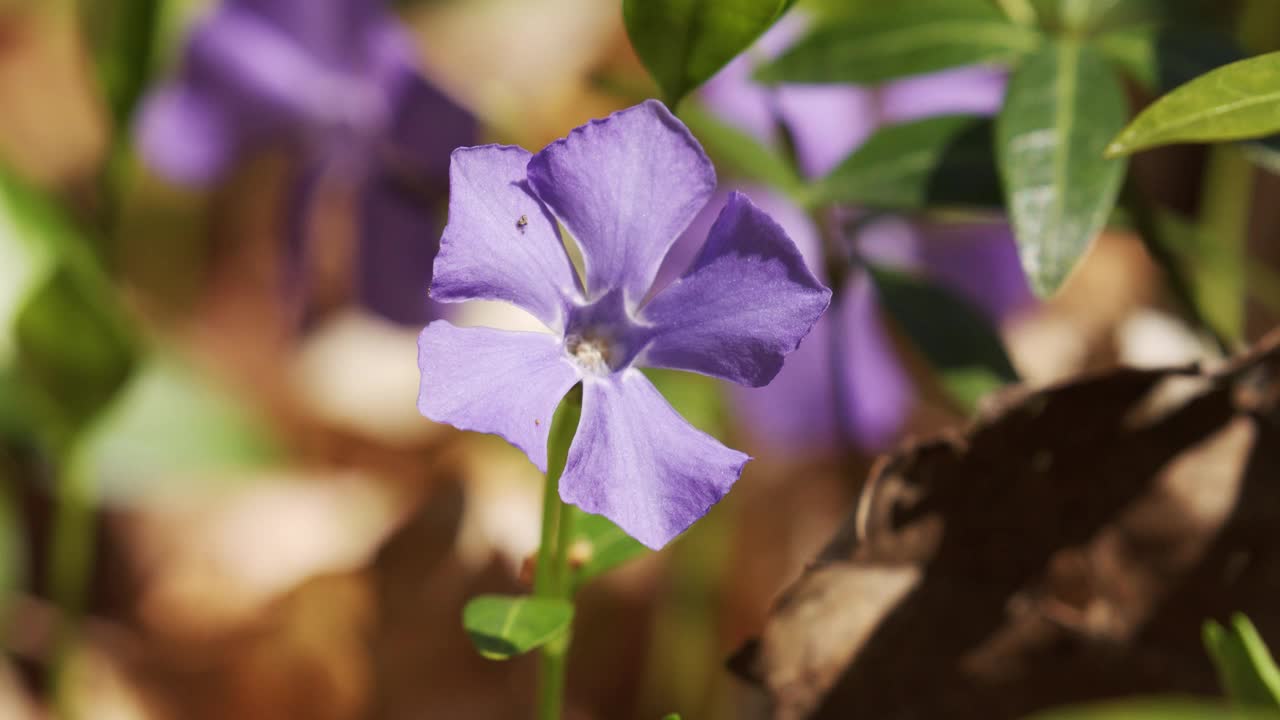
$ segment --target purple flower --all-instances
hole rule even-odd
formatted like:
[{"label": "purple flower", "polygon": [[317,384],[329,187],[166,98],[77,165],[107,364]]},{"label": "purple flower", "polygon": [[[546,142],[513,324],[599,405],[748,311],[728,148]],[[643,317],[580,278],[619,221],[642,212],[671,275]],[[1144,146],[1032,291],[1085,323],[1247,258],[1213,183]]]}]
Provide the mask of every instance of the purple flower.
[{"label": "purple flower", "polygon": [[[733,403],[746,426],[762,443],[780,451],[804,452],[848,441],[868,450],[881,450],[896,440],[912,410],[916,391],[900,360],[868,274],[855,265],[838,291],[831,309],[814,328],[808,341],[787,359],[781,374],[765,389],[734,388]],[[699,97],[720,117],[767,143],[778,143],[784,127],[791,135],[802,172],[809,177],[823,176],[881,126],[946,113],[992,113],[1000,107],[1004,85],[1003,72],[987,68],[962,68],[907,79],[879,87],[827,85],[760,86],[750,79],[757,60],[780,54],[803,30],[804,18],[794,13],[763,37],[756,47],[719,72],[704,88]],[[998,324],[1034,303],[1019,264],[1012,235],[1004,221],[948,225],[892,219],[874,222],[844,238],[858,262],[868,261],[918,273],[961,295]],[[790,234],[819,278],[827,280],[820,231],[802,209],[772,192],[752,189],[754,197]],[[689,254],[698,236],[697,227],[711,221],[705,214],[672,255]]]},{"label": "purple flower", "polygon": [[[449,219],[435,264],[431,297],[446,302],[486,299],[512,302],[545,322],[551,333],[517,333],[432,322],[419,336],[422,379],[419,408],[425,417],[463,429],[499,434],[522,451],[545,472],[549,426],[555,408],[574,385],[583,383],[582,415],[560,482],[561,498],[589,512],[605,515],[646,546],[658,549],[700,517],[731,488],[749,457],[722,445],[681,418],[637,368],[645,366],[694,371],[751,386],[768,384],[829,304],[830,293],[806,267],[803,258],[779,225],[741,194],[732,194],[712,225],[702,248],[683,276],[643,303],[667,250],[714,194],[715,171],[694,137],[658,102],[650,101],[580,127],[535,155],[517,147],[494,145],[456,150],[451,164]],[[574,236],[585,262],[585,288],[574,269],[556,227],[558,221]]]},{"label": "purple flower", "polygon": [[167,178],[189,184],[209,184],[224,178],[237,161],[256,147],[275,146],[290,148],[296,161],[286,216],[293,267],[301,267],[308,218],[321,189],[336,182],[357,191],[359,202],[359,292],[368,306],[394,320],[418,323],[425,319],[427,301],[423,294],[435,249],[435,204],[443,198],[449,151],[473,139],[474,121],[417,73],[412,41],[376,0],[226,0],[194,27],[175,80],[149,97],[140,116],[139,143],[144,160]]}]

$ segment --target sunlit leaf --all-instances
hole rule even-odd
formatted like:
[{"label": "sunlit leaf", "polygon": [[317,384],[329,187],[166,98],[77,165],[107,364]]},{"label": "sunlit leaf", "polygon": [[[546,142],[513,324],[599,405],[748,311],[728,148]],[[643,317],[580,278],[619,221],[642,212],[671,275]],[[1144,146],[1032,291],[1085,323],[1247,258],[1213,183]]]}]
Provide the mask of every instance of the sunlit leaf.
[{"label": "sunlit leaf", "polygon": [[872,267],[871,272],[881,304],[937,373],[944,388],[959,405],[967,410],[973,410],[981,398],[1000,387],[1018,380],[1018,376],[996,331],[978,310],[956,294],[921,279],[885,268]]},{"label": "sunlit leaf", "polygon": [[1232,617],[1230,627],[1225,627],[1214,621],[1207,622],[1203,629],[1203,637],[1206,648],[1217,669],[1220,681],[1228,697],[1237,704],[1244,706],[1280,708],[1280,673],[1266,645],[1251,622],[1242,613]]},{"label": "sunlit leaf", "polygon": [[1125,96],[1109,66],[1094,50],[1069,40],[1048,46],[1024,62],[1010,80],[1006,100],[996,123],[996,147],[1006,200],[1018,240],[1020,258],[1033,288],[1043,297],[1052,294],[1071,271],[1113,209],[1125,171],[1124,162],[1102,157],[1107,142],[1124,123],[1127,110]]},{"label": "sunlit leaf", "polygon": [[1034,29],[1011,23],[989,0],[913,0],[909,2],[883,2],[862,12],[837,17],[820,25],[781,56],[757,72],[757,78],[763,82],[830,83],[868,84],[965,65],[981,63],[1009,63],[1039,47],[1043,37]]},{"label": "sunlit leaf", "polygon": [[1049,710],[1029,717],[1025,720],[1274,720],[1275,714],[1270,712],[1229,707],[1225,704],[1189,699],[1159,698],[1157,699],[1130,700]]},{"label": "sunlit leaf", "polygon": [[577,589],[595,577],[648,552],[647,548],[632,538],[610,521],[602,516],[579,512],[573,527],[574,535],[569,551],[570,564],[575,566],[572,571],[572,586]]},{"label": "sunlit leaf", "polygon": [[857,148],[823,179],[810,188],[806,197],[814,204],[831,203],[851,203],[869,207],[889,209],[909,209],[953,205],[996,207],[1001,206],[1001,191],[994,158],[992,121],[988,118],[957,115],[935,117],[882,128]]},{"label": "sunlit leaf", "polygon": [[495,660],[502,660],[531,651],[563,635],[571,624],[574,612],[573,604],[563,599],[526,596],[481,595],[470,600],[464,608],[463,624],[478,652],[484,657]]},{"label": "sunlit leaf", "polygon": [[156,353],[130,379],[107,410],[98,418],[81,442],[78,452],[97,477],[100,493],[108,499],[125,502],[156,493],[158,482],[171,488],[176,481],[183,485],[175,490],[188,490],[199,481],[225,482],[227,477],[240,477],[243,470],[261,467],[280,459],[284,454],[260,419],[236,401],[235,395],[174,357]]},{"label": "sunlit leaf", "polygon": [[1140,113],[1106,148],[1108,155],[1119,156],[1162,145],[1191,142],[1211,142],[1257,138],[1280,132],[1280,51],[1233,63],[1208,72],[1166,94]]},{"label": "sunlit leaf", "polygon": [[801,185],[801,180],[794,167],[775,150],[763,144],[749,134],[720,120],[702,108],[692,103],[687,103],[680,112],[680,116],[716,163],[717,170],[720,175],[764,184],[786,192],[794,192]]},{"label": "sunlit leaf", "polygon": [[623,0],[623,14],[628,35],[636,52],[662,90],[666,104],[674,109],[685,95],[699,86],[750,45],[782,16],[796,0]]}]

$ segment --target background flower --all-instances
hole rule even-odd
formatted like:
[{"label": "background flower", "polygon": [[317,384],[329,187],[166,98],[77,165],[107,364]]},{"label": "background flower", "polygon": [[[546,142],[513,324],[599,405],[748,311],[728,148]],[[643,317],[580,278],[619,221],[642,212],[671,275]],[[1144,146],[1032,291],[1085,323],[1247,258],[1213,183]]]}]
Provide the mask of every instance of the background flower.
[{"label": "background flower", "polygon": [[139,119],[139,142],[145,161],[165,177],[191,185],[217,182],[250,151],[269,146],[286,146],[294,156],[293,178],[287,196],[286,229],[292,270],[300,271],[304,264],[308,219],[323,189],[336,183],[358,194],[359,255],[358,290],[365,305],[393,320],[414,324],[426,318],[428,305],[423,294],[435,249],[436,207],[443,199],[448,152],[474,138],[474,120],[420,75],[410,39],[377,0],[225,0],[196,24],[186,44],[180,69],[173,81],[150,96]]}]

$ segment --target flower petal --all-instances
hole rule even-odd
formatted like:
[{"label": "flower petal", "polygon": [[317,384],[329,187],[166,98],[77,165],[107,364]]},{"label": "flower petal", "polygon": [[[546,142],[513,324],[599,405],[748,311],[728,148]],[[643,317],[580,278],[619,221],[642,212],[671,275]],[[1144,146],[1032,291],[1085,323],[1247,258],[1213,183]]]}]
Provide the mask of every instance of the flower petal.
[{"label": "flower petal", "polygon": [[232,167],[239,153],[241,138],[236,124],[217,103],[210,103],[205,96],[180,85],[159,91],[148,97],[140,113],[137,130],[140,151],[147,165],[171,180],[185,184],[202,185],[214,182]]},{"label": "flower petal", "polygon": [[657,550],[701,517],[732,488],[749,456],[726,447],[686,422],[639,371],[632,368],[617,374],[585,379],[582,415],[560,483],[561,499],[591,513],[604,515],[644,545]]},{"label": "flower petal", "polygon": [[706,244],[686,275],[657,295],[641,312],[641,319],[652,326],[650,343],[637,361],[642,364],[698,372],[753,386],[765,385],[780,371],[786,353],[793,352],[830,303],[831,292],[814,277],[794,243],[781,227],[742,194],[734,192],[711,230]]},{"label": "flower petal", "polygon": [[349,67],[360,61],[362,42],[370,31],[380,24],[389,22],[381,0],[241,0],[232,0],[230,4],[264,19],[310,54],[335,67]]},{"label": "flower petal", "polygon": [[421,325],[433,315],[428,295],[432,265],[437,251],[443,200],[420,195],[385,173],[376,173],[368,178],[362,190],[360,213],[360,236],[358,242],[358,292],[361,303],[374,312],[394,322],[409,325]]},{"label": "flower petal", "polygon": [[403,66],[394,79],[396,85],[391,126],[388,133],[391,150],[383,160],[391,172],[404,176],[430,193],[439,193],[440,198],[446,196],[451,154],[454,150],[474,143],[478,124],[473,116],[424,79],[410,66]]},{"label": "flower petal", "polygon": [[985,66],[970,66],[954,68],[929,74],[901,79],[883,87],[881,93],[883,120],[888,123],[901,123],[941,114],[970,114],[993,115],[1001,108],[1007,79],[1007,70]]},{"label": "flower petal", "polygon": [[715,171],[703,150],[684,125],[659,102],[651,100],[572,130],[567,137],[552,143],[532,158],[527,169],[531,187],[571,232],[582,250],[586,266],[588,290],[594,298],[620,287],[632,308],[644,297],[668,249],[708,200],[715,188]]},{"label": "flower petal", "polygon": [[508,332],[485,328],[458,328],[444,321],[436,321],[427,326],[420,335],[418,359],[422,380],[417,409],[427,418],[463,429],[499,435],[524,452],[541,471],[546,472],[548,434],[554,412],[562,398],[579,379],[579,373],[564,351],[560,338],[549,334]]},{"label": "flower petal", "polygon": [[873,283],[865,271],[857,271],[848,279],[837,313],[831,315],[832,327],[844,335],[837,340],[842,351],[836,358],[837,381],[842,384],[838,397],[837,413],[851,440],[864,449],[878,451],[886,449],[896,440],[912,411],[915,399],[912,381],[902,364],[891,337],[880,316],[881,311]]},{"label": "flower petal", "polygon": [[578,295],[578,281],[550,213],[529,190],[524,174],[531,154],[518,147],[492,145],[455,150],[450,167],[450,197],[448,219],[434,267],[431,296],[444,303],[480,299],[508,301],[528,311],[552,328],[562,330],[569,302]]}]

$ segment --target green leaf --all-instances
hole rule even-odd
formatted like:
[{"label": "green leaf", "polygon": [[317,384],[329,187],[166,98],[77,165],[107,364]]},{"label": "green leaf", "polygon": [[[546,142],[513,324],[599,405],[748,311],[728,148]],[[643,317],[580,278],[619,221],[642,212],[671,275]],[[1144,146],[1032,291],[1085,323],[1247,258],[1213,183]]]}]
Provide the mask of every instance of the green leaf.
[{"label": "green leaf", "polygon": [[1018,240],[1020,258],[1033,288],[1043,297],[1052,294],[1065,279],[1096,234],[1100,231],[1114,206],[1125,171],[1125,163],[1101,155],[1109,138],[1123,125],[1127,112],[1125,96],[1109,66],[1094,50],[1069,40],[1048,46],[1024,62],[1010,80],[1005,102],[996,123],[996,147],[1006,200]]},{"label": "green leaf", "polygon": [[464,608],[463,624],[478,652],[487,659],[502,660],[531,651],[562,636],[570,627],[574,613],[573,605],[564,599],[526,596],[481,595],[470,600]]},{"label": "green leaf", "polygon": [[722,173],[743,180],[761,183],[788,192],[795,193],[803,183],[795,168],[772,148],[762,144],[754,137],[720,120],[696,104],[688,103],[680,111],[680,116],[716,163],[717,169]]},{"label": "green leaf", "polygon": [[647,548],[632,538],[610,521],[602,516],[579,512],[575,522],[573,540],[569,550],[571,563],[582,562],[572,572],[571,586],[576,590],[595,577],[648,552]]},{"label": "green leaf", "polygon": [[852,152],[827,176],[810,188],[808,198],[812,204],[849,203],[884,209],[915,209],[951,205],[997,207],[1001,206],[1001,191],[994,159],[993,132],[990,118],[956,115],[935,117],[882,128]]},{"label": "green leaf", "polygon": [[1258,138],[1280,131],[1280,51],[1236,62],[1204,74],[1166,94],[1148,107],[1117,135],[1106,149],[1109,156],[1115,157],[1162,145],[1192,142],[1211,142]]},{"label": "green leaf", "polygon": [[681,716],[677,713],[671,713],[664,716],[662,720],[681,720]]},{"label": "green leaf", "polygon": [[1204,73],[1243,58],[1245,53],[1231,37],[1217,31],[1146,25],[1118,29],[1103,35],[1095,42],[1098,49],[1147,90],[1166,92]]},{"label": "green leaf", "polygon": [[1018,376],[995,329],[985,320],[980,312],[956,294],[921,279],[886,268],[871,266],[870,270],[882,305],[938,374],[946,391],[962,407],[970,411],[975,408],[979,399],[1001,386],[1018,381]]},{"label": "green leaf", "polygon": [[674,110],[683,97],[706,81],[732,59],[747,48],[788,10],[795,0],[623,0],[623,14],[628,35],[638,55],[663,92],[666,104]]},{"label": "green leaf", "polygon": [[1233,708],[1224,704],[1207,702],[1201,700],[1170,698],[1155,698],[1153,699],[1129,700],[1056,709],[1035,714],[1025,720],[1275,720],[1275,714],[1270,712]]},{"label": "green leaf", "polygon": [[979,63],[1010,63],[1035,50],[1043,40],[1037,30],[1012,23],[987,0],[913,0],[909,2],[885,2],[859,13],[838,17],[820,25],[773,62],[760,69],[756,76],[761,82],[830,83],[873,84],[908,76]]},{"label": "green leaf", "polygon": [[721,382],[707,376],[694,373],[658,368],[645,368],[641,370],[680,415],[697,428],[723,441],[727,435]]},{"label": "green leaf", "polygon": [[1207,621],[1203,628],[1204,643],[1217,669],[1221,683],[1228,697],[1235,703],[1242,706],[1280,708],[1280,673],[1266,645],[1251,622],[1243,614],[1235,614],[1231,620],[1231,626],[1226,628],[1214,621]]},{"label": "green leaf", "polygon": [[147,85],[157,30],[160,22],[161,0],[81,0],[80,4],[85,30],[89,37],[89,45],[95,56],[95,66],[116,127],[127,133],[138,102]]},{"label": "green leaf", "polygon": [[234,395],[173,356],[156,353],[137,371],[83,437],[76,451],[97,478],[100,494],[111,500],[126,501],[168,491],[187,492],[204,481],[225,483],[227,479],[248,477],[239,471],[266,466],[285,456],[263,422],[237,401]]}]

